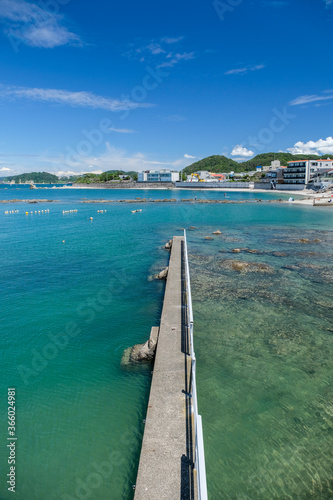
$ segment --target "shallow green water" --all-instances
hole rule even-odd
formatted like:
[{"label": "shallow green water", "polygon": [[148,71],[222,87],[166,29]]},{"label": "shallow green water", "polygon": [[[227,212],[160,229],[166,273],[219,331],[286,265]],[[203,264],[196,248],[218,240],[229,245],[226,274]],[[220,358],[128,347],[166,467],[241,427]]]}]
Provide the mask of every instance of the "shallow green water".
[{"label": "shallow green water", "polygon": [[[168,255],[162,247],[168,238],[179,234],[182,227],[197,226],[188,236],[195,316],[195,337],[198,366],[199,408],[203,418],[210,499],[330,498],[332,494],[332,300],[332,212],[328,209],[282,205],[253,204],[231,205],[153,204],[140,206],[142,213],[131,214],[133,207],[125,204],[91,205],[79,203],[83,197],[102,198],[99,191],[55,191],[58,204],[39,204],[37,210],[49,209],[50,213],[25,216],[26,205],[3,205],[0,212],[1,280],[2,284],[0,326],[0,378],[2,401],[0,464],[0,499],[5,500],[13,496],[6,489],[7,454],[6,387],[17,387],[17,500],[30,500],[87,498],[97,500],[132,499],[151,377],[149,369],[132,372],[121,369],[120,362],[124,348],[147,339],[151,326],[158,324],[163,299],[163,285],[147,278],[167,263]],[[239,272],[232,269],[232,259],[268,264],[268,272]],[[229,253],[234,247],[246,247],[266,253]],[[203,240],[216,228],[224,233],[212,241]],[[117,192],[117,199],[144,195],[131,192]],[[151,198],[174,197],[174,193],[159,192],[150,194]],[[296,243],[299,238],[320,239],[317,243]],[[30,190],[21,190],[20,197],[27,199]],[[74,208],[79,210],[74,214],[61,213]],[[5,210],[15,210],[20,213],[4,215]],[[37,191],[48,199],[50,191]],[[285,257],[275,256],[272,252],[285,252]],[[205,198],[207,193],[194,193]],[[37,206],[27,205],[29,211]]]}]

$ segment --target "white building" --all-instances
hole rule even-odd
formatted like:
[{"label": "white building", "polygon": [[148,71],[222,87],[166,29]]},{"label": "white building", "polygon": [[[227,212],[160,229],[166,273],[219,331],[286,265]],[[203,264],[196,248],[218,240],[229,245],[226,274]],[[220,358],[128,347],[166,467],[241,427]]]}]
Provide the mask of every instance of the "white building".
[{"label": "white building", "polygon": [[265,166],[261,167],[261,171],[264,172],[274,171],[281,167],[281,165],[280,160],[275,160],[271,161],[271,166]]},{"label": "white building", "polygon": [[153,183],[158,182],[171,182],[173,183],[179,181],[179,172],[163,169],[161,170],[156,170],[138,171],[138,182],[149,182]]},{"label": "white building", "polygon": [[310,187],[312,184],[314,188],[319,189],[324,189],[333,187],[333,169],[328,169],[323,172],[317,173],[314,178],[310,180]]},{"label": "white building", "polygon": [[284,170],[283,174],[284,180],[284,184],[302,184],[306,185],[319,174],[333,168],[333,160],[329,159],[323,160],[324,159],[313,160],[300,160],[288,162],[288,167]]}]

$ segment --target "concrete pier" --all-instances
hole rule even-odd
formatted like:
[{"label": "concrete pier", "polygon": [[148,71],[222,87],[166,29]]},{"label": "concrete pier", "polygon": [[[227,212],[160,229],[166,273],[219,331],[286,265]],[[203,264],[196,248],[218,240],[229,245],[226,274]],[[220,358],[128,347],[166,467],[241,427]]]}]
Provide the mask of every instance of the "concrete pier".
[{"label": "concrete pier", "polygon": [[174,237],[173,241],[161,320],[149,401],[135,492],[135,500],[195,500],[196,496],[193,466],[193,442],[191,400],[189,396],[190,370],[191,360],[188,350],[188,333],[186,325],[186,308],[184,302],[184,263],[183,259],[184,237]]}]

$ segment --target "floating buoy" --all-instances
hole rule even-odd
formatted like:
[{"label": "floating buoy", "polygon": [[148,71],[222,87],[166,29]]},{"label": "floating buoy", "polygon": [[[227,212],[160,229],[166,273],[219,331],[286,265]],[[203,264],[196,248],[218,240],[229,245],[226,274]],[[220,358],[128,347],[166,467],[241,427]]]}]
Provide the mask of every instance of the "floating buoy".
[{"label": "floating buoy", "polygon": [[26,215],[28,215],[28,212],[26,212]]},{"label": "floating buoy", "polygon": [[65,243],[65,240],[63,240],[63,243]]}]

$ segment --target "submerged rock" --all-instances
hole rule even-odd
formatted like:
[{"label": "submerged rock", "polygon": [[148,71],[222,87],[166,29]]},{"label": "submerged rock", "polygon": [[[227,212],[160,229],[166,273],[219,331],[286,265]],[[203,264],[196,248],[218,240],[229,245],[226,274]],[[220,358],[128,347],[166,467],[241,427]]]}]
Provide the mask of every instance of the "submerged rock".
[{"label": "submerged rock", "polygon": [[311,240],[310,240],[306,238],[302,238],[297,241],[299,243],[307,244],[311,243]]},{"label": "submerged rock", "polygon": [[221,266],[240,272],[242,271],[249,272],[255,272],[270,273],[274,272],[273,268],[268,265],[263,263],[249,262],[237,260],[228,259],[221,262]]},{"label": "submerged rock", "polygon": [[316,238],[312,240],[311,240],[307,238],[299,238],[301,239],[297,240],[297,243],[310,244],[316,243],[320,243],[321,241],[320,239]]},{"label": "submerged rock", "polygon": [[213,240],[213,238],[209,236],[207,236],[203,239],[208,240]]},{"label": "submerged rock", "polygon": [[255,249],[244,249],[245,252],[253,254],[261,254],[264,253],[260,251]]}]

